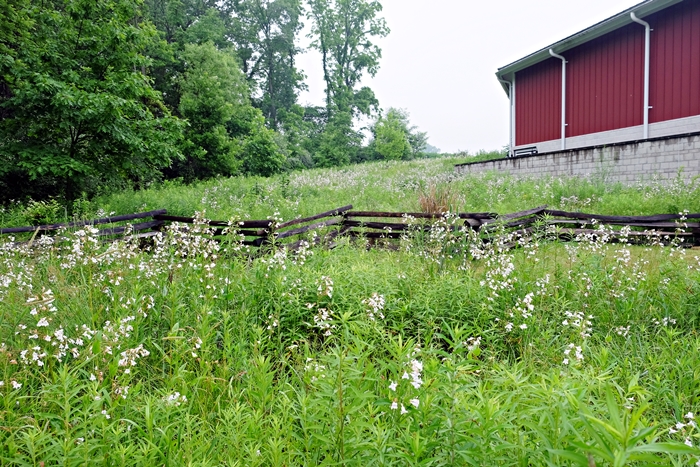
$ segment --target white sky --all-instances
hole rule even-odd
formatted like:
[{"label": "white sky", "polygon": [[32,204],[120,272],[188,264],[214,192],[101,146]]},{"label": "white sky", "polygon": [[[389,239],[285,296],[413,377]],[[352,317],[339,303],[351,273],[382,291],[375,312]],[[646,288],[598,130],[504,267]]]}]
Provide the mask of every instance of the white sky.
[{"label": "white sky", "polygon": [[[445,152],[489,150],[502,148],[508,141],[508,98],[495,76],[497,69],[637,4],[640,0],[382,0],[384,9],[382,13],[391,30],[389,36],[377,42],[382,49],[381,68],[375,78],[367,78],[362,82],[373,89],[383,109],[394,107],[406,109],[411,114],[411,123],[428,133],[430,143]],[[298,57],[298,66],[306,72],[309,91],[300,95],[300,104],[323,105],[324,89],[320,56],[313,50]],[[308,43],[308,39],[302,37],[302,44]]]}]

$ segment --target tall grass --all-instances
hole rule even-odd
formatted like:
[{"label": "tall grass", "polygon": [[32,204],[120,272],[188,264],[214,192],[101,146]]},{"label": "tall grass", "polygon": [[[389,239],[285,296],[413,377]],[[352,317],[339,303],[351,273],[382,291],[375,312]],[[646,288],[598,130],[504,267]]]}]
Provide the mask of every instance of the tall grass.
[{"label": "tall grass", "polygon": [[[695,412],[700,405],[699,258],[678,247],[607,245],[604,232],[565,246],[549,241],[545,232],[531,241],[496,234],[484,244],[471,231],[447,229],[449,216],[426,235],[405,237],[398,252],[367,248],[343,241],[333,251],[303,249],[296,254],[282,250],[250,258],[232,233],[229,241],[219,244],[206,239],[203,224],[188,230],[175,227],[144,251],[131,242],[100,245],[90,227],[73,233],[65,244],[44,243],[38,251],[0,247],[0,457],[3,465],[529,465],[690,465],[700,460]],[[515,240],[521,244],[515,251],[506,246]]]},{"label": "tall grass", "polygon": [[187,187],[170,184],[139,192],[126,192],[99,199],[94,205],[108,212],[124,213],[150,209],[165,208],[174,214],[189,215],[196,211],[205,211],[210,218],[227,219],[233,216],[243,218],[264,218],[277,212],[286,219],[314,214],[349,203],[362,210],[385,210],[415,212],[421,210],[420,197],[431,190],[448,192],[453,196],[451,209],[466,212],[512,212],[547,204],[554,208],[612,214],[677,213],[686,209],[692,212],[700,212],[700,185],[697,180],[685,181],[682,176],[668,183],[651,180],[629,186],[607,182],[603,175],[586,178],[547,178],[519,179],[503,174],[464,175],[455,173],[454,164],[464,162],[464,158],[447,157],[443,158],[402,162],[376,162],[341,168],[308,170],[265,179],[252,177],[221,179]]},{"label": "tall grass", "polygon": [[195,211],[204,212],[208,218],[224,220],[232,218],[263,219],[276,214],[286,219],[317,214],[333,208],[351,204],[357,209],[413,212],[422,210],[421,198],[431,191],[450,194],[449,210],[463,211],[508,213],[546,204],[553,208],[610,214],[628,215],[661,213],[700,212],[700,185],[697,179],[686,181],[681,175],[670,183],[655,181],[652,175],[645,182],[627,186],[617,183],[608,183],[603,173],[584,178],[544,178],[518,179],[502,174],[465,175],[455,173],[454,164],[468,162],[469,158],[453,156],[410,161],[383,161],[330,169],[317,169],[289,173],[269,178],[245,177],[218,179],[187,186],[174,182],[167,182],[143,191],[126,191],[92,200],[80,200],[71,207],[58,209],[54,202],[14,204],[0,209],[0,226],[15,226],[67,221],[76,217],[81,219],[164,208],[174,215],[192,216]]}]

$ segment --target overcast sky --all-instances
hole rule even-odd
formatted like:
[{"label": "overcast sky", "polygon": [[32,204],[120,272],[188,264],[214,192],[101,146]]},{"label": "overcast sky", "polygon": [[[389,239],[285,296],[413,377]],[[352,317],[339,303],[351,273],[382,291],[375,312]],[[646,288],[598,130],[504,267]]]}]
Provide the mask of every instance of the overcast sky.
[{"label": "overcast sky", "polygon": [[[380,0],[384,7],[383,14],[391,30],[389,36],[379,41],[382,51],[381,68],[375,78],[364,79],[363,84],[373,88],[383,110],[394,106],[410,112],[411,122],[429,135],[429,143],[447,152],[500,149],[508,143],[508,98],[494,75],[497,69],[639,3],[641,0],[414,0]],[[324,86],[322,78],[320,55],[312,51],[299,56],[298,65],[306,73],[309,90],[299,97],[302,104],[323,105]]]}]

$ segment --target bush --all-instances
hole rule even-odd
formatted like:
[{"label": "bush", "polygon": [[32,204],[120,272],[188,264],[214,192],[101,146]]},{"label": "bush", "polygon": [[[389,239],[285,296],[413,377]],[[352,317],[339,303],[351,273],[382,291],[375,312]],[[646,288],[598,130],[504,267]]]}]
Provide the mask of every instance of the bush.
[{"label": "bush", "polygon": [[242,141],[242,152],[243,168],[246,173],[251,175],[270,176],[283,170],[286,159],[275,139],[275,132],[265,127],[263,115],[259,114],[254,123],[254,131]]}]

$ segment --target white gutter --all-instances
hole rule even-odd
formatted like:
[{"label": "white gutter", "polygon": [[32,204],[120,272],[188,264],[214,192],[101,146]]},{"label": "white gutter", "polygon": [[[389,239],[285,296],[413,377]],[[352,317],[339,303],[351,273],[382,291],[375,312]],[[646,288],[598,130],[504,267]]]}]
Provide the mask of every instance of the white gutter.
[{"label": "white gutter", "polygon": [[515,106],[514,97],[514,88],[513,84],[509,81],[505,80],[500,77],[497,77],[500,82],[508,86],[510,117],[509,140],[509,157],[512,157],[514,153],[514,148],[515,144],[514,139],[514,104]]},{"label": "white gutter", "polygon": [[561,140],[562,142],[561,149],[564,150],[566,149],[566,85],[566,59],[562,56],[555,53],[552,48],[548,50],[551,56],[562,60],[562,85],[561,122]]},{"label": "white gutter", "polygon": [[645,17],[674,5],[682,2],[684,0],[645,0],[639,4],[631,7],[620,13],[573,35],[552,44],[529,55],[498,69],[497,76],[509,76],[513,73],[523,70],[535,64],[542,62],[550,57],[549,50],[553,49],[563,53],[570,49],[625,26],[632,23],[630,13],[633,12],[640,17]]},{"label": "white gutter", "polygon": [[650,35],[651,29],[649,23],[642,20],[637,17],[634,12],[630,12],[630,16],[633,21],[642,25],[645,27],[645,53],[644,76],[644,103],[643,110],[644,112],[643,117],[644,139],[648,139],[649,135],[649,109],[651,108],[649,105],[650,70]]}]

